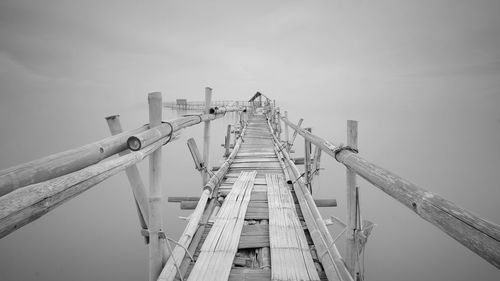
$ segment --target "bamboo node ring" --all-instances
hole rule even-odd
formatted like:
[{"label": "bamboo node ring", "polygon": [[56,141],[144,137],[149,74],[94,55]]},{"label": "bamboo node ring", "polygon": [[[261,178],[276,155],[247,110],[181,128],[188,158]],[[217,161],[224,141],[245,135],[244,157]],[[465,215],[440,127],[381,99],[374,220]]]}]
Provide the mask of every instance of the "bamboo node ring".
[{"label": "bamboo node ring", "polygon": [[347,150],[353,153],[359,153],[358,149],[349,146],[345,146],[341,145],[333,151],[335,159],[338,161],[339,161],[337,157],[339,153],[345,150]]},{"label": "bamboo node ring", "polygon": [[162,145],[165,145],[167,144],[173,139],[174,129],[171,123],[164,121],[162,121],[162,124],[167,124],[170,128],[171,129],[170,132],[168,140]]}]

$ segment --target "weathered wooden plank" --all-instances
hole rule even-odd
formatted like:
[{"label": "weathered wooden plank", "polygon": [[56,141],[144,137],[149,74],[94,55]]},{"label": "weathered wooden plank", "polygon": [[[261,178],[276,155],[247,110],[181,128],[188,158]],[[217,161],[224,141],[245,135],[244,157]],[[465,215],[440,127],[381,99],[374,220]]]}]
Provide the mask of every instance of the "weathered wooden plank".
[{"label": "weathered wooden plank", "polygon": [[248,163],[236,163],[231,166],[232,170],[239,169],[245,169],[249,170],[256,169],[272,169],[281,170],[279,163],[280,162],[260,162],[256,163],[250,162],[246,162]]},{"label": "weathered wooden plank", "polygon": [[263,157],[261,158],[236,158],[233,162],[234,164],[245,163],[255,163],[268,162],[275,163],[279,165],[279,162],[276,157]]}]

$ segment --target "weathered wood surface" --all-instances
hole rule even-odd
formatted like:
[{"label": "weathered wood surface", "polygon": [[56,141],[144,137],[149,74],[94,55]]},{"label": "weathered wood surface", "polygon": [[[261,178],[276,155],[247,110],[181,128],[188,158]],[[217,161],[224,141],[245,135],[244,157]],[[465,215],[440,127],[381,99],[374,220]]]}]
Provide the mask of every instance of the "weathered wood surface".
[{"label": "weathered wood surface", "polygon": [[116,158],[106,160],[69,174],[43,182],[27,186],[0,197],[0,238],[37,219],[61,204],[113,175],[139,162],[163,145],[163,140],[162,140],[140,151],[135,152]]},{"label": "weathered wood surface", "polygon": [[[269,234],[271,254],[272,280],[320,280],[318,276],[303,229],[296,212],[296,207],[290,192],[285,186],[283,176],[274,174],[265,176],[268,186],[269,218]],[[293,264],[293,266],[288,265]]]},{"label": "weathered wood surface", "polygon": [[[355,240],[355,234],[357,226],[356,192],[357,183],[356,182],[356,173],[348,167],[346,167],[346,191],[347,213],[346,220],[347,224],[346,239],[346,256],[345,258],[347,267],[352,276],[359,274],[358,258],[359,254],[358,247]],[[357,130],[358,126],[357,121],[351,120],[347,120],[347,145],[355,149],[358,149],[358,134]]]},{"label": "weathered wood surface", "polygon": [[397,175],[366,160],[357,154],[347,150],[339,150],[339,146],[307,132],[286,119],[282,119],[285,123],[301,135],[309,140],[328,154],[351,169],[359,175],[413,211],[422,218],[433,224],[454,239],[477,254],[496,267],[500,269],[500,225],[486,220],[440,196],[418,186]]},{"label": "weathered wood surface", "polygon": [[250,199],[250,194],[253,187],[253,182],[256,172],[242,172],[241,176],[231,192],[225,200],[221,208],[214,224],[203,244],[201,252],[193,269],[187,280],[205,280],[209,281],[224,280],[228,279],[241,233],[243,225],[244,215]]},{"label": "weathered wood surface", "polygon": [[[150,185],[149,192],[149,224],[149,281],[155,281],[160,274],[162,267],[162,262],[163,258],[162,253],[162,248],[159,233],[163,229],[161,204],[162,194],[161,186],[162,182],[161,164],[162,160],[162,147],[160,147],[153,152],[149,158],[149,181]],[[153,92],[148,95],[149,113],[149,117],[150,125],[153,127],[160,126],[162,119],[162,96],[160,92]],[[165,258],[168,258],[169,252]]]},{"label": "weathered wood surface", "polygon": [[127,149],[127,139],[131,136],[148,130],[148,124],[137,129],[121,133],[87,145],[48,156],[23,164],[19,165],[0,171],[0,197],[18,188],[29,185],[45,181],[68,174],[97,163],[115,154]]}]

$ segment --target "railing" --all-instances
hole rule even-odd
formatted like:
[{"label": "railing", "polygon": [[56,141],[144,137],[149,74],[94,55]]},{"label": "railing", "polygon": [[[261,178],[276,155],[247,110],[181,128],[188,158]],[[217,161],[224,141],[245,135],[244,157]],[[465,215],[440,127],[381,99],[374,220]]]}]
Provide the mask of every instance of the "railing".
[{"label": "railing", "polygon": [[[288,138],[288,127],[303,137],[306,143],[306,157],[307,155],[307,142],[314,144],[317,150],[313,159],[318,161],[319,151],[323,151],[347,167],[347,189],[348,195],[347,210],[347,245],[348,243],[346,262],[353,276],[356,276],[357,270],[355,266],[356,260],[355,255],[349,254],[354,252],[357,238],[356,233],[359,229],[359,220],[356,219],[359,214],[356,203],[357,199],[356,175],[360,176],[403,204],[422,218],[436,226],[451,237],[496,267],[500,269],[500,226],[491,222],[487,221],[447,200],[406,180],[399,176],[364,159],[357,152],[357,121],[348,121],[348,141],[347,146],[336,145],[320,137],[313,134],[305,128],[300,127],[301,120],[298,125],[288,121],[286,110],[285,117],[281,117],[278,109],[271,108],[271,119],[274,120],[275,131],[281,132],[278,120],[282,120],[285,125],[286,136],[285,145],[289,148],[293,143],[294,136],[291,143]],[[305,157],[304,164],[306,165],[304,178],[308,179],[308,166],[315,165],[310,158]]]},{"label": "railing", "polygon": [[[112,136],[81,147],[52,155],[7,169],[0,172],[0,239],[25,225],[39,218],[58,206],[108,178],[122,171],[126,171],[137,205],[142,231],[150,245],[150,280],[156,280],[160,273],[163,264],[167,261],[170,254],[163,234],[161,222],[161,191],[160,187],[161,173],[161,150],[162,146],[175,139],[180,129],[203,123],[205,124],[205,136],[204,163],[208,163],[208,149],[210,121],[223,117],[228,112],[246,112],[248,107],[237,105],[215,108],[205,107],[204,113],[184,116],[162,123],[162,106],[161,93],[157,92],[148,95],[150,123],[134,130],[122,132],[118,115],[106,117]],[[150,190],[147,192],[135,164],[150,156]],[[206,199],[222,177],[219,173],[204,181],[204,189],[202,198]],[[206,104],[210,104],[212,92],[211,88],[206,88]],[[118,157],[111,157],[118,153]]]},{"label": "railing", "polygon": [[[187,101],[183,102],[163,102],[163,106],[167,108],[177,109],[192,110],[197,110],[204,109],[206,105],[205,101]],[[212,108],[218,107],[233,106],[242,106],[249,107],[253,106],[253,102],[244,101],[224,100],[218,101],[211,101],[210,106]]]},{"label": "railing", "polygon": [[[148,96],[150,115],[149,124],[123,133],[118,116],[106,117],[112,136],[78,148],[45,157],[31,162],[0,171],[0,238],[37,219],[68,200],[121,171],[126,171],[137,204],[140,222],[150,247],[150,280],[172,280],[179,269],[176,262],[185,258],[185,248],[191,245],[191,240],[200,238],[194,235],[200,222],[207,203],[234,159],[242,140],[239,136],[232,152],[227,154],[230,144],[226,143],[226,161],[213,176],[209,178],[207,165],[209,156],[210,122],[223,116],[227,112],[240,112],[240,118],[243,125],[247,110],[254,102],[211,102],[211,89],[206,87],[205,102],[191,102],[193,106],[203,107],[204,113],[184,116],[165,122],[161,121],[161,110],[167,103],[162,103],[161,93],[152,93]],[[357,121],[348,121],[348,146],[339,146],[313,134],[305,128],[300,127],[301,121],[296,125],[289,121],[286,112],[281,117],[280,110],[272,102],[265,100],[265,111],[274,134],[276,143],[283,143],[276,150],[282,164],[287,179],[294,178],[293,185],[298,185],[297,194],[315,244],[322,252],[320,259],[328,275],[337,274],[340,280],[351,280],[353,275],[362,277],[355,251],[359,251],[361,225],[356,175],[360,176],[391,196],[496,267],[500,269],[500,226],[483,219],[445,199],[422,188],[362,158],[357,152]],[[160,207],[161,201],[160,174],[161,147],[174,139],[180,129],[204,123],[204,142],[203,157],[198,154],[195,144],[188,144],[197,168],[202,174],[202,194],[188,224],[175,249],[170,250],[162,229]],[[310,193],[310,179],[319,168],[321,152],[325,152],[347,167],[347,253],[345,262],[340,256]],[[299,173],[288,154],[297,134],[305,138],[304,174]],[[150,189],[148,193],[135,165],[149,156],[150,162]],[[281,122],[284,122],[285,140],[280,139],[282,131]],[[289,127],[294,131],[293,137],[289,139]],[[312,144],[316,148],[312,154]]]}]

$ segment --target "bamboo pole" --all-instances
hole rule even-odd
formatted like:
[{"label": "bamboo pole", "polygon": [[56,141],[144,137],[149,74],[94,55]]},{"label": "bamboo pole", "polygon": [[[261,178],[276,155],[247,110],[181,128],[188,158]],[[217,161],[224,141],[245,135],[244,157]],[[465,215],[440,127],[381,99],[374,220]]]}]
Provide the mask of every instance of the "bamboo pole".
[{"label": "bamboo pole", "polygon": [[370,162],[350,151],[339,147],[317,136],[308,133],[288,120],[283,119],[290,127],[316,145],[339,162],[350,168],[360,176],[413,211],[422,218],[433,224],[454,239],[496,267],[500,269],[500,226],[481,218],[467,210],[456,205],[452,202],[445,199],[420,187],[393,173]]},{"label": "bamboo pole", "polygon": [[[356,173],[348,167],[346,167],[346,177],[347,211],[346,252],[346,264],[352,276],[356,276],[360,273],[356,266],[357,262],[357,252],[355,232],[356,232],[356,184]],[[357,128],[358,126],[357,121],[351,120],[347,120],[347,145],[354,149],[358,149],[357,141],[358,137]]]},{"label": "bamboo pole", "polygon": [[[141,177],[138,169],[136,165],[133,165],[125,170],[130,184],[136,205],[139,217],[140,224],[142,229],[148,229],[147,222],[149,218],[149,208],[147,198],[147,192]],[[123,131],[119,117],[119,115],[113,115],[105,118],[107,122],[111,135],[116,135],[122,133]],[[120,156],[124,156],[130,152],[126,150],[119,153]],[[146,243],[149,243],[149,238],[145,237]]]},{"label": "bamboo pole", "polygon": [[[306,185],[309,190],[309,191],[312,195],[312,186],[311,182],[312,178],[311,163],[311,142],[305,139],[304,140],[305,147],[304,168],[304,176],[306,180]],[[310,133],[312,129],[310,128],[306,128],[304,129]]]},{"label": "bamboo pole", "polygon": [[[290,152],[295,140],[297,136],[298,132],[299,131],[295,130],[292,136],[289,147],[288,148],[288,152]],[[303,118],[300,118],[296,126],[300,128],[301,125],[303,121]],[[289,120],[287,119],[282,119],[285,120]],[[290,126],[290,127],[294,128],[291,126]],[[288,123],[287,124],[288,126]]]},{"label": "bamboo pole", "polygon": [[[185,257],[185,252],[184,248],[187,248],[195,238],[193,237],[196,232],[204,210],[207,203],[207,201],[221,182],[238,152],[242,142],[243,137],[239,137],[233,150],[227,159],[215,174],[213,175],[205,186],[201,197],[197,205],[195,210],[191,216],[189,222],[179,240],[177,245],[174,249],[170,258],[164,267],[158,279],[160,281],[172,281],[176,275],[176,267],[179,266]],[[241,136],[245,135],[246,127],[242,129]],[[207,215],[207,222],[209,218]]]},{"label": "bamboo pole", "polygon": [[27,186],[0,197],[0,238],[1,238],[29,223],[37,219],[63,203],[113,175],[141,161],[165,143],[166,139],[162,139],[140,151],[135,152],[116,158],[106,160],[69,174],[43,182]]},{"label": "bamboo pole", "polygon": [[227,129],[225,140],[224,146],[225,150],[224,157],[225,157],[229,156],[230,152],[229,151],[230,142],[231,134],[231,126],[232,125],[228,124]]},{"label": "bamboo pole", "polygon": [[[150,211],[149,214],[149,236],[150,240],[149,249],[149,281],[155,281],[158,277],[162,268],[162,257],[163,259],[160,243],[159,232],[162,232],[162,221],[161,200],[162,196],[161,191],[161,163],[162,159],[161,154],[161,147],[160,147],[150,155],[149,170],[150,185],[149,200]],[[149,113],[149,119],[151,127],[155,127],[160,125],[162,121],[162,97],[160,92],[153,92],[148,95]]]},{"label": "bamboo pole", "polygon": [[[202,184],[205,185],[207,182],[209,178],[208,170],[210,165],[209,160],[210,136],[210,122],[208,119],[204,124],[204,132],[203,161],[205,168],[205,170],[203,170],[203,180]],[[212,89],[206,86],[205,91],[205,114],[208,114],[210,110],[211,101],[212,97]]]},{"label": "bamboo pole", "polygon": [[[289,175],[294,177],[293,187],[294,189],[307,226],[315,246],[318,250],[318,256],[323,266],[328,279],[329,280],[351,281],[353,280],[346,268],[343,260],[339,253],[317,208],[311,195],[305,185],[296,166],[294,165],[286,151],[280,150],[275,144],[275,152],[279,155],[278,159],[283,169],[288,172]],[[272,263],[274,258],[273,257],[271,261]]]},{"label": "bamboo pole", "polygon": [[97,163],[115,154],[127,149],[126,140],[132,135],[146,131],[149,126],[145,126],[97,141],[77,148],[54,154],[26,163],[19,165],[0,171],[0,197],[21,187],[45,181],[68,174]]},{"label": "bamboo pole", "polygon": [[[286,148],[288,152],[288,148],[290,144],[289,133],[289,128],[286,124],[284,125],[285,129],[285,134]],[[288,118],[288,111],[284,111],[284,116],[287,120]],[[279,121],[280,123],[281,121],[281,117]]]}]

